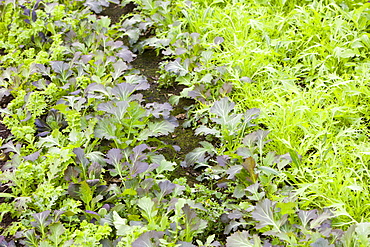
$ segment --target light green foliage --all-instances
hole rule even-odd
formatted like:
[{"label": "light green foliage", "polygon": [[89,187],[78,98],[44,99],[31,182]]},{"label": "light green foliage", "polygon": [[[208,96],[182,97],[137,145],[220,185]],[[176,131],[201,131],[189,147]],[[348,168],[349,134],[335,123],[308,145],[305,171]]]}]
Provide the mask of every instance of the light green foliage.
[{"label": "light green foliage", "polygon": [[[370,178],[367,164],[368,158],[364,151],[368,149],[367,141],[369,116],[367,109],[370,93],[367,86],[369,61],[367,54],[369,47],[367,27],[370,21],[369,14],[369,4],[356,1],[276,1],[267,3],[267,1],[194,1],[183,10],[182,29],[176,29],[178,41],[169,47],[173,49],[182,49],[185,53],[172,53],[180,59],[176,68],[167,64],[166,70],[176,74],[176,80],[190,88],[184,90],[182,96],[191,95],[188,91],[195,90],[198,96],[195,98],[207,105],[200,105],[194,112],[195,119],[202,119],[211,100],[224,95],[226,82],[232,86],[232,93],[227,93],[233,102],[237,102],[236,109],[241,110],[257,107],[261,109],[261,116],[255,121],[270,130],[269,136],[273,141],[267,144],[267,151],[274,151],[280,154],[293,150],[303,156],[299,166],[287,169],[285,176],[293,182],[301,199],[303,207],[332,207],[341,215],[336,222],[340,225],[369,219],[368,211],[370,198],[367,182]],[[223,37],[223,43],[213,46],[212,65],[202,62],[201,57],[208,45],[218,37]],[[221,80],[216,80],[218,72],[209,72],[212,84],[205,81],[198,75],[215,66],[227,66]],[[186,33],[196,33],[200,37],[196,47],[187,46]],[[186,61],[186,57],[194,60]],[[363,204],[360,199],[368,203]]]},{"label": "light green foliage", "polygon": [[[196,244],[200,246],[260,246],[264,244],[287,246],[368,246],[370,211],[368,123],[370,119],[368,108],[370,92],[368,88],[370,39],[368,27],[370,23],[370,4],[363,1],[306,0],[204,0],[184,1],[135,0],[136,10],[122,18],[116,25],[106,16],[93,14],[112,3],[119,4],[117,0],[58,1],[54,0],[34,1],[0,1],[0,87],[15,98],[2,110],[2,122],[13,132],[8,143],[1,139],[2,151],[10,157],[0,172],[1,192],[0,219],[11,216],[14,222],[0,233],[6,236],[21,236],[27,246],[176,246]],[[139,92],[152,86],[130,64],[137,56],[128,49],[141,53],[148,48],[156,48],[166,57],[161,65],[160,84],[167,86],[175,82],[185,87],[179,95],[172,95],[170,102],[177,105],[183,97],[195,99],[197,103],[189,107],[184,127],[194,127],[196,135],[204,135],[199,147],[187,154],[181,167],[165,158],[160,152],[171,145],[162,143],[157,137],[172,133],[179,123],[171,116],[172,106],[166,103],[147,104]],[[197,185],[184,178],[171,179],[181,168],[195,174]],[[125,47],[121,37],[127,37],[130,48]],[[131,1],[122,0],[122,5]]]},{"label": "light green foliage", "polygon": [[83,221],[80,226],[82,228],[77,230],[72,234],[75,235],[75,241],[73,245],[71,246],[89,246],[93,247],[99,245],[99,240],[103,239],[103,238],[108,236],[112,230],[107,224],[103,226],[97,225]]}]

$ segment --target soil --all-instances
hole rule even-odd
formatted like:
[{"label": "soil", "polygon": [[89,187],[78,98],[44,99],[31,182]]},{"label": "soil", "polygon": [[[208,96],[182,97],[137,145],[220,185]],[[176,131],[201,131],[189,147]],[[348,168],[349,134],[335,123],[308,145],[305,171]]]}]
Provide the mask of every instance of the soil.
[{"label": "soil", "polygon": [[[196,102],[191,99],[186,99],[182,98],[172,111],[172,114],[177,118],[179,125],[174,132],[166,136],[163,136],[158,139],[171,146],[176,145],[180,147],[180,151],[176,151],[172,148],[168,147],[161,150],[161,154],[163,154],[167,160],[173,161],[180,165],[180,164],[184,159],[187,153],[199,146],[199,142],[203,140],[203,138],[195,135],[193,130],[190,128],[184,128],[183,124],[186,119],[187,112],[186,108]],[[158,82],[159,73],[158,72],[159,64],[164,59],[154,50],[145,50],[142,54],[138,56],[136,60],[131,63],[134,68],[140,70],[142,75],[146,76],[151,88],[140,92],[147,103],[155,102],[162,103],[168,102],[171,95],[179,95],[184,87],[180,85],[176,85],[165,87],[161,87]],[[172,178],[185,177],[187,178],[188,182],[191,186],[195,183],[200,183],[196,179],[200,174],[200,172],[190,167],[185,168],[180,166],[173,172]]]},{"label": "soil", "polygon": [[121,16],[125,15],[132,12],[135,8],[136,7],[134,3],[130,2],[132,3],[127,4],[123,9],[120,5],[116,4],[110,4],[110,6],[109,7],[104,9],[100,14],[99,12],[99,16],[106,16],[110,17],[112,25],[113,24],[118,23],[120,20]]},{"label": "soil", "polygon": [[[0,137],[2,140],[6,140],[10,135],[11,134],[10,132],[2,122],[2,118],[0,115]],[[0,104],[1,108],[3,108],[3,109],[7,107],[7,104],[14,98],[10,95],[8,96],[6,96],[1,99]],[[6,160],[5,158],[4,158],[0,158],[0,171]],[[0,189],[1,191],[1,186]]]}]

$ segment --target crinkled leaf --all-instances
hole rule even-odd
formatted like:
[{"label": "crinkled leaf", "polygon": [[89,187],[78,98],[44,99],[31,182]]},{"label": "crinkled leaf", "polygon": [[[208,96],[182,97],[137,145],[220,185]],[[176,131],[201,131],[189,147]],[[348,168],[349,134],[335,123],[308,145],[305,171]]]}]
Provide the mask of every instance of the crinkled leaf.
[{"label": "crinkled leaf", "polygon": [[200,142],[200,144],[204,147],[200,147],[196,148],[185,156],[185,163],[183,163],[183,166],[191,166],[198,162],[204,162],[206,153],[213,154],[216,152],[216,151],[212,144],[208,142],[204,141]]},{"label": "crinkled leaf", "polygon": [[163,121],[150,122],[148,123],[147,128],[142,131],[138,137],[139,140],[146,140],[150,137],[152,136],[157,137],[162,135],[166,135],[171,132],[173,132],[176,126],[172,123],[166,120],[161,120]]},{"label": "crinkled leaf", "polygon": [[154,203],[151,198],[147,197],[142,197],[137,201],[137,205],[143,210],[143,217],[147,219],[149,221],[154,217],[155,217],[158,211],[154,206]]},{"label": "crinkled leaf", "polygon": [[[254,119],[255,119],[259,116],[260,112],[260,109],[256,108],[251,108],[253,109],[249,109],[244,115],[244,121],[249,122]],[[251,124],[247,125],[250,126],[254,126]]]},{"label": "crinkled leaf", "polygon": [[246,188],[246,190],[250,192],[252,194],[251,196],[247,196],[248,198],[248,199],[252,200],[259,201],[264,197],[265,193],[264,191],[260,192],[258,191],[260,187],[260,185],[259,183],[255,183],[251,185]]},{"label": "crinkled leaf", "polygon": [[99,162],[101,163],[105,161],[103,156],[105,155],[101,152],[97,151],[91,151],[93,152],[86,153],[85,156],[87,158],[92,162]]},{"label": "crinkled leaf", "polygon": [[155,136],[166,135],[171,132],[173,132],[175,128],[178,125],[176,125],[169,121],[165,120],[158,122],[150,122],[148,125],[148,129],[153,133],[152,136]]},{"label": "crinkled leaf", "polygon": [[159,184],[158,184],[160,188],[161,192],[162,195],[164,196],[169,194],[175,189],[176,185],[167,180],[159,182]]},{"label": "crinkled leaf", "polygon": [[253,154],[248,148],[244,147],[241,147],[237,149],[237,154],[243,157],[243,158],[247,158],[252,156]]},{"label": "crinkled leaf", "polygon": [[276,205],[277,208],[280,208],[280,214],[284,215],[287,214],[296,214],[296,211],[297,203],[293,202],[278,202]]},{"label": "crinkled leaf", "polygon": [[229,179],[234,179],[236,174],[237,174],[244,168],[240,165],[235,165],[233,166],[232,166],[225,172],[230,175],[226,178]]},{"label": "crinkled leaf", "polygon": [[131,227],[127,225],[127,219],[123,218],[120,217],[116,211],[113,211],[113,224],[116,229],[116,234],[119,236],[125,236],[129,231],[129,230]]},{"label": "crinkled leaf", "polygon": [[298,216],[300,219],[302,223],[303,227],[306,227],[310,221],[316,219],[317,217],[317,210],[315,209],[313,210],[308,211],[300,210],[298,212]]},{"label": "crinkled leaf", "polygon": [[79,148],[75,148],[74,147],[73,152],[76,156],[76,163],[80,164],[84,167],[87,167],[88,163],[89,165],[89,160],[85,157],[85,153],[83,149]]},{"label": "crinkled leaf", "polygon": [[227,237],[226,246],[227,247],[255,247],[262,246],[260,240],[257,236],[255,237],[250,236],[248,232],[247,231],[243,231],[241,232],[236,232]]},{"label": "crinkled leaf", "polygon": [[[164,232],[160,232],[152,230],[153,231],[145,232],[139,236],[132,244],[132,247],[154,247],[159,246],[159,242],[158,239],[162,238],[164,234]],[[156,242],[154,243],[153,244],[153,239]]]},{"label": "crinkled leaf", "polygon": [[63,74],[62,73],[70,68],[69,64],[62,61],[51,61],[51,66],[54,71],[55,72],[59,74]]},{"label": "crinkled leaf", "polygon": [[217,130],[213,128],[209,128],[203,125],[200,126],[200,127],[195,130],[195,134],[197,135],[201,134],[206,135],[213,135],[217,137],[221,137],[221,135],[220,131]]},{"label": "crinkled leaf", "polygon": [[187,230],[188,231],[198,231],[203,229],[201,228],[206,226],[202,225],[202,220],[198,217],[197,216],[194,210],[190,208],[191,207],[187,204],[186,203],[182,209],[185,214],[185,222]]},{"label": "crinkled leaf", "polygon": [[131,84],[132,84],[136,85],[135,90],[145,90],[149,88],[150,86],[147,82],[147,81],[146,77],[134,74],[130,75],[128,75],[124,77],[126,81],[126,83]]},{"label": "crinkled leaf", "polygon": [[325,220],[329,219],[334,216],[329,212],[324,212],[320,214],[319,214],[317,218],[313,219],[310,224],[310,227],[311,229],[319,227]]},{"label": "crinkled leaf", "polygon": [[129,41],[130,45],[131,45],[137,42],[140,36],[140,30],[136,28],[134,29],[128,30],[124,33],[129,37]]},{"label": "crinkled leaf", "polygon": [[42,212],[33,214],[32,213],[33,218],[34,216],[35,222],[31,222],[31,225],[39,229],[45,228],[47,226],[51,223],[51,220],[47,220],[51,212],[50,210],[47,210]]},{"label": "crinkled leaf", "polygon": [[[88,85],[85,90],[85,93],[90,93],[90,94],[94,92],[99,92],[104,94],[105,95],[110,96],[109,92],[106,89],[102,84],[92,83]],[[94,97],[94,95],[90,95],[89,97]]]},{"label": "crinkled leaf", "polygon": [[130,175],[131,173],[132,177],[136,177],[137,175],[142,173],[146,171],[149,167],[149,165],[145,162],[135,162],[135,163],[130,169]]},{"label": "crinkled leaf", "polygon": [[129,102],[127,101],[119,101],[114,104],[113,102],[102,103],[98,105],[97,109],[105,112],[110,113],[116,116],[117,120],[122,120],[127,111],[127,109],[129,106]]},{"label": "crinkled leaf", "polygon": [[257,130],[258,131],[254,132],[256,135],[256,140],[257,148],[258,146],[259,150],[262,150],[265,144],[269,142],[269,139],[268,141],[264,141],[264,140],[270,132],[271,131]]},{"label": "crinkled leaf", "polygon": [[40,155],[41,151],[40,150],[38,151],[33,153],[29,155],[24,157],[25,160],[32,161],[32,162],[36,160],[37,160]]},{"label": "crinkled leaf", "polygon": [[118,57],[122,58],[125,62],[130,63],[133,61],[136,56],[136,55],[126,48],[122,48],[116,55]]},{"label": "crinkled leaf", "polygon": [[50,226],[50,234],[48,235],[48,239],[52,241],[55,245],[56,246],[61,246],[60,244],[63,239],[62,240],[61,236],[65,231],[66,230],[64,226],[59,222],[56,222]]},{"label": "crinkled leaf", "polygon": [[[225,97],[218,101],[216,101],[210,109],[210,112],[213,113],[222,118],[226,118],[230,112],[234,109],[235,105],[235,103],[230,101],[229,99]],[[224,121],[225,123],[228,121]]]},{"label": "crinkled leaf", "polygon": [[355,232],[357,233],[358,237],[363,244],[367,244],[368,247],[370,243],[369,232],[370,234],[370,222],[364,222],[356,224]]},{"label": "crinkled leaf", "polygon": [[275,206],[276,202],[272,202],[272,201],[268,199],[264,199],[263,201],[257,203],[255,209],[252,213],[252,217],[257,221],[259,221],[259,222],[256,226],[257,229],[259,229],[269,225],[273,226],[275,230],[279,230],[280,226],[286,222],[287,218],[283,218],[280,220],[276,220],[274,217],[273,210]]},{"label": "crinkled leaf", "polygon": [[119,99],[119,100],[124,101],[125,101],[129,100],[129,96],[134,92],[136,86],[128,83],[119,83],[121,84],[117,84],[111,91],[111,93]]},{"label": "crinkled leaf", "polygon": [[245,188],[243,184],[238,184],[237,187],[236,185],[233,193],[233,197],[238,198],[238,199],[243,197],[243,195],[244,197],[246,193],[245,192]]},{"label": "crinkled leaf", "polygon": [[125,73],[125,72],[128,68],[128,67],[125,62],[121,61],[123,60],[119,60],[113,64],[114,72],[111,73],[111,74],[113,78],[113,80],[115,80]]},{"label": "crinkled leaf", "polygon": [[89,7],[93,11],[96,13],[100,13],[103,9],[102,7],[107,7],[109,6],[109,2],[106,0],[86,0],[84,3],[84,5]]},{"label": "crinkled leaf", "polygon": [[10,90],[9,90],[5,88],[0,88],[0,101],[5,97],[9,96],[10,94]]},{"label": "crinkled leaf", "polygon": [[231,219],[241,219],[243,217],[243,213],[238,210],[233,210],[232,212],[228,214],[228,218]]},{"label": "crinkled leaf", "polygon": [[177,75],[181,76],[185,76],[188,72],[188,70],[183,67],[176,59],[175,61],[169,62],[169,63],[165,65],[165,70],[169,72],[171,72]]},{"label": "crinkled leaf", "polygon": [[148,109],[148,113],[152,114],[155,118],[160,118],[158,117],[163,116],[163,118],[167,118],[170,116],[170,112],[173,108],[172,107],[169,103],[165,103],[161,104],[157,102],[152,103],[146,104],[145,108]]},{"label": "crinkled leaf", "polygon": [[146,162],[144,162],[142,161],[148,157],[142,152],[145,150],[149,148],[146,144],[142,144],[137,146],[132,149],[133,153],[130,156],[131,167],[130,168],[130,174],[134,177],[139,174],[145,172],[149,167],[148,163]]},{"label": "crinkled leaf", "polygon": [[123,156],[121,150],[119,149],[113,148],[115,149],[110,149],[107,154],[107,163],[112,165],[114,166],[118,166],[121,162],[121,160]]},{"label": "crinkled leaf", "polygon": [[182,47],[179,47],[175,49],[175,54],[177,55],[181,55],[187,52],[187,49],[186,49]]},{"label": "crinkled leaf", "polygon": [[90,166],[88,168],[88,172],[90,175],[91,176],[95,177],[99,177],[102,171],[102,166],[97,162],[92,162]]},{"label": "crinkled leaf", "polygon": [[156,169],[156,171],[160,174],[164,172],[165,171],[173,171],[175,169],[176,163],[167,161],[168,160],[163,159],[164,160],[160,161],[160,162],[159,166]]},{"label": "crinkled leaf", "polygon": [[13,153],[20,154],[21,150],[21,144],[19,143],[18,142],[15,146],[12,141],[9,142],[1,146],[1,149],[4,149],[4,153],[15,152]]},{"label": "crinkled leaf", "polygon": [[101,138],[112,139],[116,138],[115,133],[116,129],[117,129],[114,123],[111,122],[111,119],[107,118],[104,118],[100,120],[95,128],[94,133],[96,138]]},{"label": "crinkled leaf", "polygon": [[197,162],[202,162],[205,160],[205,156],[207,152],[208,151],[204,148],[196,148],[185,156],[185,165],[186,167],[194,165]]},{"label": "crinkled leaf", "polygon": [[328,240],[323,238],[318,238],[315,242],[310,245],[312,247],[334,247],[334,245],[330,244]]},{"label": "crinkled leaf", "polygon": [[194,245],[190,242],[178,241],[180,242],[176,242],[179,244],[179,247],[196,247],[198,246]]},{"label": "crinkled leaf", "polygon": [[123,42],[121,41],[108,41],[107,43],[106,41],[106,46],[108,46],[114,48],[118,48],[123,46]]}]

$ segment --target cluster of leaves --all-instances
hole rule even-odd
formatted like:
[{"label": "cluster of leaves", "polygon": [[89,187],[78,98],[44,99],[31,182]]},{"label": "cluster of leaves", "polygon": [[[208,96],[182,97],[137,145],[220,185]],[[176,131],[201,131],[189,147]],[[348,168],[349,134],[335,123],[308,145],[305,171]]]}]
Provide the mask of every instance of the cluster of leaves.
[{"label": "cluster of leaves", "polygon": [[[363,103],[360,99],[367,91],[358,91],[352,83],[353,78],[362,80],[358,73],[366,71],[367,34],[352,33],[353,41],[344,40],[344,46],[322,48],[317,43],[328,31],[316,29],[323,17],[331,29],[353,22],[357,31],[365,32],[368,19],[368,4],[356,4],[349,1],[338,4],[315,1],[307,7],[305,1],[252,1],[226,0],[188,1],[134,0],[137,10],[121,19],[120,23],[112,24],[109,18],[96,15],[111,3],[123,6],[132,1],[102,0],[70,1],[0,1],[0,29],[4,35],[0,37],[0,74],[1,97],[11,94],[14,98],[6,109],[1,109],[3,121],[13,134],[1,148],[10,158],[0,173],[0,185],[8,190],[0,193],[0,220],[10,216],[14,222],[0,233],[0,245],[15,246],[14,241],[6,242],[5,236],[14,238],[18,244],[29,246],[309,246],[369,246],[369,222],[357,223],[354,217],[367,218],[367,204],[358,216],[347,212],[339,201],[329,205],[317,195],[312,199],[304,195],[315,194],[326,176],[338,176],[341,166],[348,161],[348,157],[338,158],[337,152],[352,149],[355,145],[343,145],[342,149],[331,152],[326,143],[320,143],[319,158],[300,156],[306,146],[300,149],[277,134],[272,119],[279,125],[282,121],[278,111],[272,115],[269,101],[287,102],[296,95],[315,95],[317,89],[330,88],[335,97],[327,96],[318,106],[340,97],[344,86],[346,94],[342,101],[348,100],[356,107]],[[182,93],[171,98],[170,103],[177,104],[182,97],[191,97],[199,103],[191,107],[183,127],[195,127],[195,134],[204,136],[201,146],[187,154],[180,167],[164,158],[160,150],[167,146],[157,137],[170,134],[178,125],[176,118],[171,116],[172,106],[168,103],[146,103],[139,91],[147,90],[150,84],[130,63],[137,57],[133,52],[141,52],[149,48],[157,48],[169,59],[163,62],[161,79],[164,84],[175,82],[186,86]],[[350,198],[359,204],[368,196],[363,180],[368,172],[368,151],[349,160],[357,161],[361,169],[348,172],[340,187],[363,193]],[[344,106],[334,110],[331,122],[327,119],[311,123],[320,126],[329,123],[325,137],[332,138],[331,132],[362,141],[364,137],[349,129],[338,130],[339,126],[356,127],[357,120],[348,116]],[[190,186],[185,178],[168,179],[178,170],[192,168],[202,173],[196,179],[201,183]],[[339,163],[336,171],[323,169],[328,158]],[[335,228],[332,222],[353,223],[347,230]],[[317,87],[309,81],[318,82],[322,70],[327,79]],[[355,114],[368,120],[366,111],[359,107]],[[300,32],[296,40],[289,36],[309,27],[310,33]],[[342,31],[337,28],[335,33],[339,45]],[[339,77],[353,72],[345,83]],[[283,89],[283,93],[272,93],[267,89]],[[303,141],[313,144],[321,136]],[[124,45],[122,37],[127,37],[130,48]],[[310,182],[319,176],[321,184]],[[296,91],[298,82],[304,89]],[[329,210],[323,206],[330,206],[338,211]],[[366,90],[363,82],[360,90]],[[354,212],[360,208],[356,203]],[[327,16],[321,16],[322,9]]]},{"label": "cluster of leaves", "polygon": [[[200,147],[188,154],[182,165],[205,169],[199,179],[212,181],[224,178],[237,181],[237,188],[244,189],[252,182],[260,181],[269,199],[274,199],[282,184],[293,186],[288,190],[297,192],[298,205],[309,212],[315,207],[335,209],[334,225],[347,227],[352,224],[345,237],[334,237],[326,240],[310,239],[311,243],[317,245],[328,243],[347,246],[354,245],[366,246],[368,242],[368,223],[357,223],[370,220],[368,210],[370,198],[367,184],[368,178],[369,148],[367,144],[369,115],[365,108],[369,104],[368,75],[368,42],[369,4],[362,1],[251,1],[225,0],[221,1],[179,1],[168,3],[178,20],[174,24],[169,24],[173,17],[166,20],[151,20],[158,23],[150,24],[159,27],[157,37],[165,38],[169,42],[156,43],[154,47],[160,46],[162,53],[172,59],[163,63],[161,77],[164,84],[174,82],[187,86],[180,95],[172,97],[171,102],[176,104],[181,97],[190,97],[197,100],[199,104],[192,107],[185,126],[194,126],[198,134],[206,135],[207,141],[202,142]],[[145,16],[153,12],[162,13],[162,1],[137,1]],[[262,109],[262,116],[254,122],[270,131],[258,130],[248,135],[249,116],[257,113],[256,107]],[[273,141],[266,144],[265,137],[269,133]],[[290,153],[285,155],[274,155],[274,151],[281,154]],[[302,234],[296,237],[306,239]],[[235,110],[233,102],[237,102]],[[297,244],[289,241],[284,243]]]},{"label": "cluster of leaves", "polygon": [[0,45],[3,55],[0,59],[2,96],[11,94],[14,98],[6,109],[2,109],[3,121],[12,132],[10,140],[0,148],[11,157],[2,168],[0,175],[0,184],[8,189],[0,195],[5,201],[0,204],[1,219],[12,217],[12,223],[1,232],[1,244],[12,247],[13,241],[7,243],[3,236],[7,236],[21,244],[28,246],[139,246],[157,244],[173,246],[189,243],[205,228],[206,222],[197,217],[197,211],[202,210],[201,205],[180,196],[185,187],[180,182],[167,180],[169,173],[175,169],[175,163],[169,162],[156,151],[165,145],[157,137],[171,133],[178,124],[176,119],[170,115],[172,108],[170,104],[146,103],[139,91],[149,89],[149,83],[130,64],[137,56],[118,39],[114,27],[108,17],[98,17],[88,9],[98,12],[109,3],[104,1],[66,1],[62,3],[51,1],[18,2],[2,1],[0,5],[2,12],[1,27],[5,28]]}]

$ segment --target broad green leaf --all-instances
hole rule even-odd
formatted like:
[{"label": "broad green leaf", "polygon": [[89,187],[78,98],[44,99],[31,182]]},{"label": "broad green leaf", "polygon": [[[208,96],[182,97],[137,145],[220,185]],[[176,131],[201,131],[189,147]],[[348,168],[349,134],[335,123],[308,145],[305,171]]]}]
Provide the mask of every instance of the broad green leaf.
[{"label": "broad green leaf", "polygon": [[274,215],[273,210],[275,207],[276,202],[274,202],[268,199],[264,199],[263,201],[257,203],[257,204],[254,211],[252,212],[252,216],[255,220],[260,222],[256,225],[257,230],[258,229],[259,229],[269,225],[272,226],[275,230],[280,232],[280,227],[286,220],[282,219],[282,221],[275,219]]},{"label": "broad green leaf", "polygon": [[33,218],[34,216],[35,222],[31,222],[31,225],[35,227],[41,231],[42,233],[46,226],[48,226],[51,222],[51,220],[48,220],[48,218],[51,212],[50,210],[47,210],[42,212],[33,214],[32,213]]},{"label": "broad green leaf", "polygon": [[242,184],[238,184],[237,187],[236,185],[233,193],[233,197],[238,198],[238,199],[243,197],[243,195],[244,197],[246,193],[245,192],[245,188]]},{"label": "broad green leaf", "polygon": [[276,170],[270,167],[264,166],[260,166],[257,168],[265,173],[265,174],[269,175],[273,174],[271,175],[279,175],[280,173]]},{"label": "broad green leaf", "polygon": [[278,202],[276,205],[277,208],[280,208],[281,212],[280,210],[281,215],[290,214],[288,215],[292,214],[295,214],[296,212],[297,203],[293,202],[285,202],[287,203],[282,202]]},{"label": "broad green leaf", "polygon": [[259,201],[265,196],[265,192],[264,191],[260,192],[258,191],[260,187],[260,185],[259,183],[255,183],[251,185],[246,188],[246,190],[250,192],[252,195],[253,196],[248,196],[247,195],[248,199],[252,200]]},{"label": "broad green leaf", "polygon": [[196,148],[185,156],[185,162],[186,166],[191,166],[198,162],[202,162],[205,160],[205,156],[208,151],[209,150],[203,147],[204,148],[197,147],[199,148]]},{"label": "broad green leaf", "polygon": [[147,197],[143,197],[138,200],[137,204],[143,211],[143,217],[147,219],[149,222],[150,223],[148,224],[153,223],[153,219],[157,214],[158,210],[154,207],[154,203],[151,198]]},{"label": "broad green leaf", "polygon": [[113,211],[113,224],[116,229],[118,237],[119,236],[125,236],[129,231],[131,227],[128,225],[127,224],[127,219],[123,218],[120,217],[116,211]]},{"label": "broad green leaf", "polygon": [[227,124],[229,117],[230,112],[234,109],[235,105],[236,104],[232,102],[227,98],[223,98],[222,100],[216,101],[210,109],[210,112],[216,114],[221,119],[213,118],[213,120],[222,125]]},{"label": "broad green leaf", "polygon": [[50,235],[48,235],[48,239],[50,239],[54,244],[54,246],[59,246],[59,245],[63,239],[62,240],[61,236],[65,231],[66,230],[64,226],[59,222],[55,223],[50,226]]},{"label": "broad green leaf", "polygon": [[169,63],[165,65],[165,70],[169,72],[173,72],[175,74],[181,76],[185,76],[188,72],[188,70],[183,67],[176,59],[175,61],[171,62],[167,62]]},{"label": "broad green leaf", "polygon": [[50,63],[52,68],[56,73],[60,74],[69,69],[70,68],[69,64],[62,61],[51,61]]},{"label": "broad green leaf", "polygon": [[118,78],[125,73],[125,72],[128,68],[128,67],[125,62],[124,63],[121,59],[119,60],[113,64],[114,70],[115,71],[111,73],[111,74],[113,78],[113,80],[117,80],[117,78]]},{"label": "broad green leaf", "polygon": [[130,189],[125,189],[122,193],[122,195],[134,195],[132,196],[137,195],[136,189],[135,191],[133,188],[128,188]]},{"label": "broad green leaf", "polygon": [[166,120],[161,120],[163,121],[150,122],[148,123],[147,128],[142,131],[138,137],[139,140],[146,140],[150,137],[152,136],[157,137],[162,135],[166,135],[169,133],[173,132],[176,126],[172,123]]},{"label": "broad green leaf", "polygon": [[96,138],[101,138],[112,139],[116,138],[116,129],[117,129],[114,123],[112,123],[112,118],[104,118],[100,120],[96,126],[94,132]]},{"label": "broad green leaf", "polygon": [[84,5],[89,7],[93,11],[96,13],[100,13],[103,9],[102,7],[107,7],[109,6],[109,2],[106,0],[86,0],[84,3]]},{"label": "broad green leaf", "polygon": [[239,232],[239,231],[232,234],[228,237],[227,236],[226,247],[258,247],[262,246],[261,243],[260,239],[256,236],[250,236],[250,234],[246,231]]},{"label": "broad green leaf", "polygon": [[154,170],[156,170],[158,174],[162,174],[165,171],[173,171],[175,169],[176,163],[174,162],[170,162],[164,159],[163,158],[160,162],[159,166]]},{"label": "broad green leaf", "polygon": [[81,199],[86,205],[88,210],[90,210],[89,206],[91,201],[92,201],[93,197],[93,192],[89,185],[88,185],[86,181],[82,181],[80,184],[79,191],[78,193]]},{"label": "broad green leaf", "polygon": [[370,243],[370,222],[361,222],[363,223],[358,223],[355,229],[355,231],[358,235],[359,240],[360,240],[363,245],[367,245],[367,247]]}]

